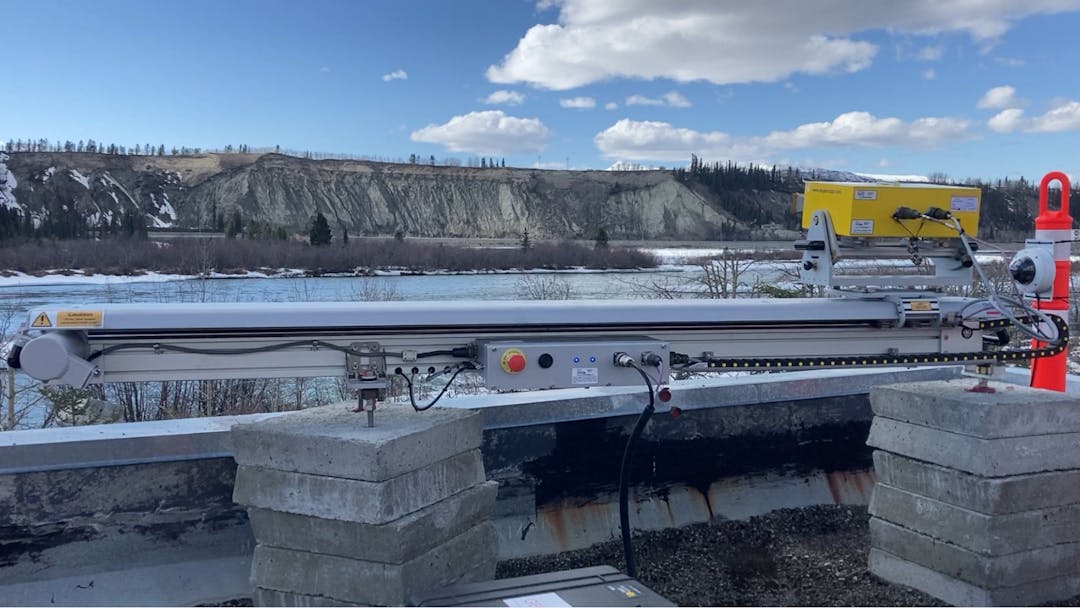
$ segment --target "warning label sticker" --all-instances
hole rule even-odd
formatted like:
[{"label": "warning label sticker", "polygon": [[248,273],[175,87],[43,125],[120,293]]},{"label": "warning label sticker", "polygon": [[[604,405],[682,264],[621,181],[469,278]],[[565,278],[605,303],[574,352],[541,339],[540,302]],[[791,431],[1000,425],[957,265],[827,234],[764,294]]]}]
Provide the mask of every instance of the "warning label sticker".
[{"label": "warning label sticker", "polygon": [[956,211],[973,212],[978,210],[978,198],[973,196],[952,196],[950,202],[950,211]]},{"label": "warning label sticker", "polygon": [[857,200],[877,200],[877,191],[873,190],[854,190],[854,198]]},{"label": "warning label sticker", "polygon": [[853,235],[872,235],[874,232],[874,220],[857,220],[852,220],[850,234]]},{"label": "warning label sticker", "polygon": [[572,368],[572,384],[576,385],[597,384],[599,383],[599,379],[598,368],[592,367],[594,368]]},{"label": "warning label sticker", "polygon": [[98,328],[102,327],[103,321],[103,311],[58,311],[56,314],[56,327],[73,328]]},{"label": "warning label sticker", "polygon": [[32,328],[49,328],[53,327],[53,326],[48,316],[45,312],[41,312],[34,320],[31,325]]}]

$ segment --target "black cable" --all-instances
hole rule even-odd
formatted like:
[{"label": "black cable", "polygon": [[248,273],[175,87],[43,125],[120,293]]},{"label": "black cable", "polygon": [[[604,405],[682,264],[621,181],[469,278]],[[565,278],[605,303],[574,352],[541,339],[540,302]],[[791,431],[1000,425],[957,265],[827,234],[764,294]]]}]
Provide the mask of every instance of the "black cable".
[{"label": "black cable", "polygon": [[87,361],[92,361],[101,356],[122,350],[130,350],[144,348],[193,354],[208,355],[236,355],[253,354],[276,351],[301,346],[308,346],[312,348],[324,347],[333,350],[356,356],[384,356],[401,357],[403,353],[391,352],[362,352],[351,348],[317,340],[300,340],[254,347],[242,348],[207,349],[156,343],[152,344],[138,343],[119,344],[110,346],[94,352],[87,357]]},{"label": "black cable", "polygon": [[459,374],[467,369],[475,369],[471,363],[465,363],[460,365],[434,399],[426,405],[418,406],[415,400],[413,383],[411,379],[401,371],[397,371],[396,374],[404,378],[407,384],[410,403],[416,412],[424,411],[433,407],[445,393]]},{"label": "black cable", "polygon": [[219,355],[230,355],[251,354],[274,351],[299,346],[331,346],[317,341],[303,340],[248,348],[226,349],[200,349],[175,345],[161,344],[130,343],[113,345],[94,352],[88,356],[86,360],[91,361],[99,357],[116,351],[146,348],[154,350],[164,350],[194,354]]},{"label": "black cable", "polygon": [[632,578],[637,578],[637,567],[634,557],[629,520],[628,494],[629,478],[629,469],[634,444],[640,436],[654,411],[655,400],[652,383],[647,373],[635,363],[631,366],[640,373],[645,382],[648,390],[649,402],[640,415],[634,428],[626,444],[620,469],[619,488],[620,527],[627,574]]},{"label": "black cable", "polygon": [[[1030,364],[1030,374],[1029,387],[1034,387],[1034,383],[1036,376],[1036,368],[1039,364],[1039,360],[1033,360]],[[1036,304],[1035,309],[1041,309],[1041,298],[1040,294],[1036,292],[1035,295]]]}]

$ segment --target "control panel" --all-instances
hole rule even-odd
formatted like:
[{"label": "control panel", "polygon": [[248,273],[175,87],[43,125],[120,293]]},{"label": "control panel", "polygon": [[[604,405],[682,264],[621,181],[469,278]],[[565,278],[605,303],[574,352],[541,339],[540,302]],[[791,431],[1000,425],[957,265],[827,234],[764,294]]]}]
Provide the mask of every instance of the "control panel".
[{"label": "control panel", "polygon": [[[636,369],[615,365],[616,354],[625,353],[649,373],[655,384],[666,384],[668,379],[669,344],[648,338],[611,339],[599,338],[578,338],[570,340],[525,339],[515,340],[479,341],[479,361],[482,365],[486,387],[498,390],[521,390],[599,386],[641,386],[644,382]],[[650,354],[659,355],[660,367],[645,364],[644,359]]]}]

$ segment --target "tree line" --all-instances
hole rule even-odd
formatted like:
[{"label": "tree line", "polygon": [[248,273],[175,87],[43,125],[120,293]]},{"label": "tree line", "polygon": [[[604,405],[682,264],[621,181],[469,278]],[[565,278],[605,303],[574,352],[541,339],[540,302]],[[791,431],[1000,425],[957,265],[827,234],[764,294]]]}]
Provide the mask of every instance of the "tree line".
[{"label": "tree line", "polygon": [[47,138],[18,139],[5,141],[0,149],[9,153],[86,153],[116,155],[157,156],[178,156],[208,154],[278,154],[311,160],[352,160],[393,164],[421,164],[425,165],[479,168],[506,168],[506,158],[472,156],[463,158],[449,156],[438,159],[433,155],[410,154],[408,158],[339,153],[330,153],[284,148],[279,145],[254,147],[247,144],[227,144],[220,148],[206,147],[172,146],[167,148],[164,144],[138,143],[132,145],[98,142],[93,139],[81,140],[51,141]]}]

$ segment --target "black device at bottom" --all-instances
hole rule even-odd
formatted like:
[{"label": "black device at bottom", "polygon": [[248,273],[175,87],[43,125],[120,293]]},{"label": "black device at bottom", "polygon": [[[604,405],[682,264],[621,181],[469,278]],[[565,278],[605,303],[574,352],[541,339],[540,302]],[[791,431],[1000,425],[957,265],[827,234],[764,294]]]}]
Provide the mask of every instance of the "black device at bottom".
[{"label": "black device at bottom", "polygon": [[555,607],[572,606],[576,607],[599,606],[625,607],[642,606],[676,606],[636,580],[610,566],[591,567],[505,579],[456,585],[431,594],[419,602],[418,606],[468,606]]}]

